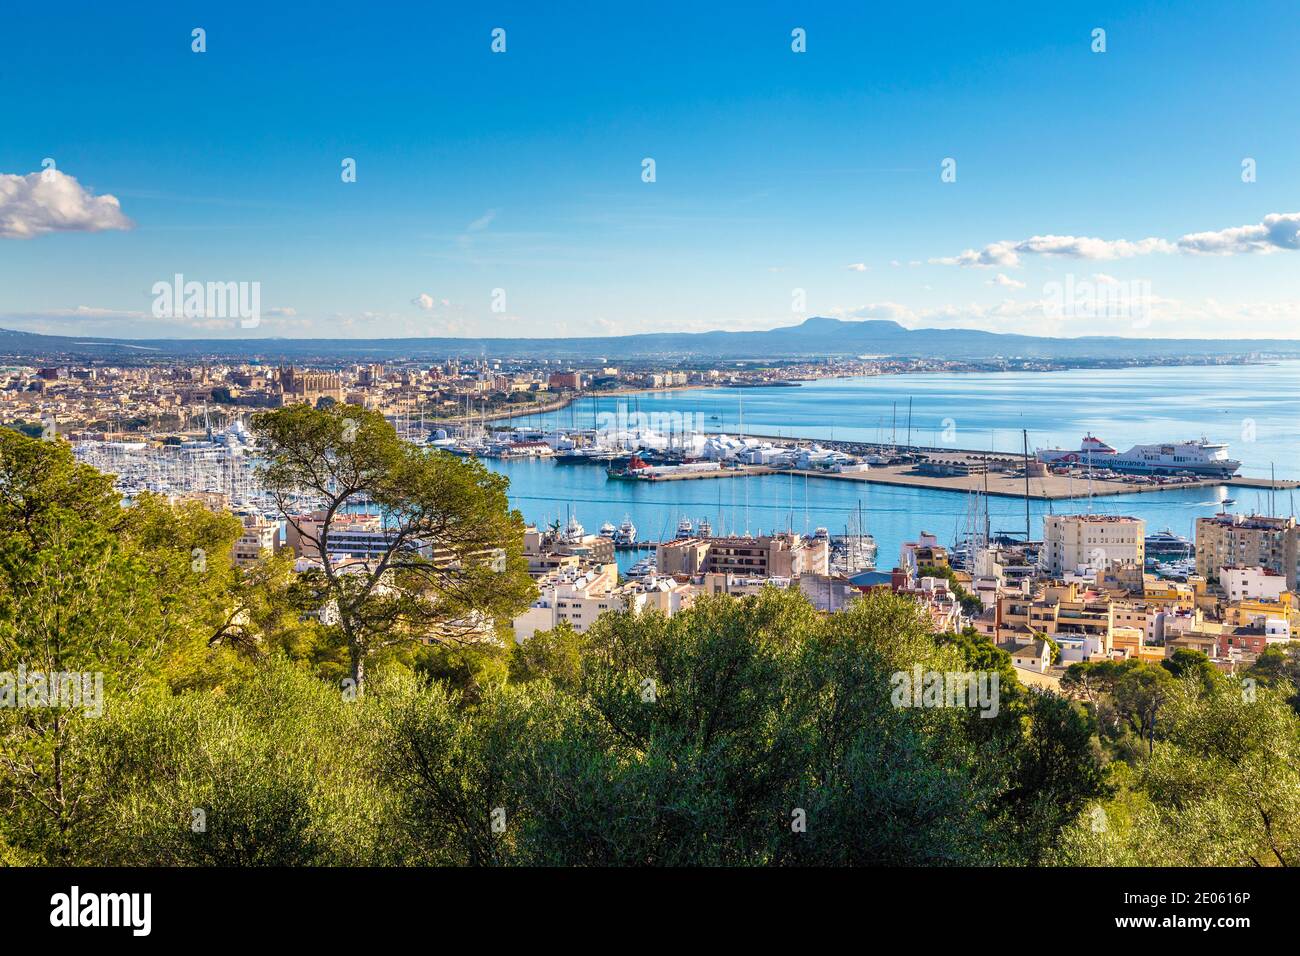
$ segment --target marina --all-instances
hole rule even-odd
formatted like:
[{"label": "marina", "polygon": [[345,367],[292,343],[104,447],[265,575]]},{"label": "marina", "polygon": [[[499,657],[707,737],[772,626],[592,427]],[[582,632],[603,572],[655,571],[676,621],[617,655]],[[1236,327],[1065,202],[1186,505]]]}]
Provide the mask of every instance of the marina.
[{"label": "marina", "polygon": [[[995,525],[1024,530],[1026,509],[1035,527],[1044,514],[1072,512],[1127,513],[1188,536],[1195,516],[1226,510],[1250,514],[1293,514],[1295,481],[1271,473],[1297,474],[1291,414],[1300,414],[1295,398],[1255,409],[1240,472],[1229,478],[1121,474],[1084,460],[1039,462],[1039,451],[1080,448],[1079,435],[1146,434],[1075,417],[1072,441],[1044,428],[987,431],[989,449],[966,447],[980,432],[962,428],[947,436],[927,435],[926,399],[892,401],[876,430],[851,423],[871,419],[860,399],[882,386],[882,379],[836,379],[792,389],[712,389],[624,396],[633,412],[614,419],[627,427],[609,429],[609,400],[582,399],[553,415],[526,414],[505,425],[478,421],[432,431],[412,417],[394,422],[407,440],[477,458],[510,478],[510,498],[527,520],[542,524],[571,508],[590,527],[611,525],[619,564],[626,571],[660,541],[671,540],[682,516],[706,516],[720,533],[741,535],[793,529],[811,537],[824,527],[843,538],[858,510],[885,563],[918,518],[955,542],[971,495],[991,501]],[[255,445],[246,424],[236,419],[167,441],[77,442],[78,457],[119,476],[118,487],[127,499],[143,491],[222,493],[235,510],[271,515],[275,505],[257,488],[253,473]],[[1053,377],[1067,385],[1068,373],[1004,374],[943,376],[944,407],[979,407],[991,384],[1013,376],[1016,388],[1030,388]],[[1199,407],[1240,405],[1239,394],[1211,386],[1212,399],[1191,387],[1179,407],[1192,410],[1161,425],[1163,435],[1213,432]],[[892,376],[897,394],[926,393],[933,375]],[[1169,377],[1171,369],[1138,369],[1103,373],[1118,382]],[[1300,388],[1300,362],[1260,367]],[[826,415],[822,424],[772,428],[765,421],[806,422],[809,403]],[[1021,402],[1000,402],[1000,421],[1024,419]],[[837,407],[860,409],[847,416],[828,411],[818,392],[832,393]],[[1050,408],[1065,399],[1039,388],[1041,403]],[[1257,455],[1262,451],[1279,460],[1260,468]],[[624,520],[638,530],[615,536]],[[919,440],[947,437],[948,445]],[[666,432],[649,427],[667,422]]]},{"label": "marina", "polygon": [[[704,431],[784,446],[796,443],[875,458],[864,473],[749,465],[713,477],[747,477],[745,481],[658,480],[610,481],[604,471],[618,455],[595,461],[587,454],[532,461],[495,460],[488,465],[511,478],[510,500],[532,521],[569,506],[595,526],[613,514],[631,513],[652,539],[669,538],[681,514],[709,514],[726,534],[790,528],[812,536],[819,526],[841,531],[861,506],[866,526],[879,550],[878,566],[891,567],[901,544],[922,526],[955,543],[967,528],[970,497],[984,496],[994,534],[1013,530],[1023,540],[1027,509],[1033,536],[1040,535],[1043,516],[1055,513],[1131,514],[1180,538],[1193,538],[1196,518],[1223,512],[1288,515],[1295,513],[1295,477],[1300,469],[1300,361],[1241,367],[1200,369],[1193,378],[1177,367],[1035,373],[923,374],[809,382],[797,389],[718,389],[640,396],[635,407],[642,413],[673,412],[703,423]],[[1075,448],[1089,432],[1139,444],[1200,435],[1226,440],[1242,467],[1231,479],[1106,475],[1075,463],[1062,474],[1031,475],[1026,496],[1025,449]],[[887,463],[895,453],[926,452],[936,460],[991,457],[1005,469],[975,474],[917,475],[914,461]],[[514,421],[539,431],[560,426],[595,431],[596,417],[610,402],[577,401],[562,416],[532,416]],[[635,552],[618,556],[625,571],[636,562]]]},{"label": "marina", "polygon": [[737,435],[694,433],[671,435],[646,432],[612,438],[584,432],[497,429],[489,442],[479,436],[438,438],[431,443],[458,453],[488,459],[549,458],[559,465],[601,465],[610,480],[648,482],[683,481],[754,477],[787,472],[796,476],[863,483],[908,486],[1007,497],[1052,500],[1166,491],[1177,488],[1207,488],[1221,485],[1289,491],[1300,485],[1298,481],[1239,476],[1226,468],[1206,466],[1209,474],[1187,467],[1151,465],[1146,473],[1122,471],[1085,461],[1054,451],[1046,462],[1041,449],[1035,456],[979,451],[751,434]]}]

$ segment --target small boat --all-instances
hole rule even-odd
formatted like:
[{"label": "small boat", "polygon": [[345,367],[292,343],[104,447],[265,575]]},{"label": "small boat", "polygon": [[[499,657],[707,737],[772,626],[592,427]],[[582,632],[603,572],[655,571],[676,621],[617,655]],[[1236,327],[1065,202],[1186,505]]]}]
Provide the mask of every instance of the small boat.
[{"label": "small boat", "polygon": [[651,468],[649,464],[639,456],[634,453],[629,460],[626,468],[620,468],[616,464],[607,468],[607,476],[616,479],[636,479],[642,471]]},{"label": "small boat", "polygon": [[651,576],[657,572],[657,560],[655,556],[649,556],[639,560],[629,568],[625,574],[625,577],[631,580],[636,580]]}]

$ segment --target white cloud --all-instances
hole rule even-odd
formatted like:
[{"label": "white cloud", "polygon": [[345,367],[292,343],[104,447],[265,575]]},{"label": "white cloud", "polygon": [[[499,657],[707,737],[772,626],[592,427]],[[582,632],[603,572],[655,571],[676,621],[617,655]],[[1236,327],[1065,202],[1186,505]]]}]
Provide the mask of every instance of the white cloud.
[{"label": "white cloud", "polygon": [[135,310],[124,310],[80,305],[70,309],[57,309],[38,312],[25,312],[9,313],[9,316],[44,320],[73,319],[115,321],[146,320],[154,318],[151,313]]},{"label": "white cloud", "polygon": [[861,272],[868,271],[868,267],[863,263],[855,263],[850,265],[847,267],[850,271]]},{"label": "white cloud", "polygon": [[53,232],[72,231],[94,232],[106,230],[128,230],[135,224],[121,212],[119,201],[112,195],[95,196],[81,186],[75,178],[53,168],[24,175],[0,174],[0,238],[29,239]]},{"label": "white cloud", "polygon": [[1178,240],[1178,247],[1187,253],[1222,255],[1265,253],[1300,249],[1300,212],[1284,214],[1278,213],[1266,215],[1261,223],[1228,228],[1223,230],[1186,234]]},{"label": "white cloud", "polygon": [[489,209],[483,215],[469,223],[465,231],[474,232],[480,231],[487,228],[496,217],[498,210],[494,209]]},{"label": "white cloud", "polygon": [[[85,334],[118,338],[149,337],[176,337],[179,330],[188,329],[203,331],[231,331],[243,334],[239,320],[231,318],[170,316],[158,317],[151,312],[80,305],[75,307],[40,311],[22,311],[0,312],[0,325],[26,328],[39,332],[58,335]],[[296,309],[278,308],[262,311],[262,325],[280,330],[307,330],[314,327],[310,320],[296,317]]]},{"label": "white cloud", "polygon": [[1022,289],[1026,287],[1026,283],[1009,277],[1002,273],[998,273],[994,278],[986,284],[996,285],[1008,288]]},{"label": "white cloud", "polygon": [[435,307],[435,299],[429,293],[420,293],[416,298],[412,300],[412,304],[423,310],[430,311]]},{"label": "white cloud", "polygon": [[1049,235],[1034,236],[1023,240],[1003,240],[988,244],[981,249],[968,249],[955,256],[933,258],[929,261],[934,264],[983,267],[1018,267],[1024,255],[1055,256],[1091,260],[1110,260],[1179,252],[1194,254],[1228,255],[1300,250],[1300,212],[1268,214],[1259,224],[1232,227],[1221,230],[1186,234],[1175,242],[1153,237],[1135,240]]},{"label": "white cloud", "polygon": [[1107,260],[1175,251],[1174,245],[1162,239],[1150,238],[1133,241],[1127,240],[1107,240],[1091,237],[1041,235],[1018,241],[1004,240],[989,244],[979,250],[968,249],[956,256],[931,259],[933,264],[985,267],[1015,267],[1021,265],[1021,255],[1038,255],[1099,260]]},{"label": "white cloud", "polygon": [[912,309],[899,303],[887,301],[878,303],[871,303],[860,307],[847,313],[838,309],[832,309],[830,315],[843,315],[849,318],[872,319],[885,319],[897,321],[912,318],[915,314]]}]

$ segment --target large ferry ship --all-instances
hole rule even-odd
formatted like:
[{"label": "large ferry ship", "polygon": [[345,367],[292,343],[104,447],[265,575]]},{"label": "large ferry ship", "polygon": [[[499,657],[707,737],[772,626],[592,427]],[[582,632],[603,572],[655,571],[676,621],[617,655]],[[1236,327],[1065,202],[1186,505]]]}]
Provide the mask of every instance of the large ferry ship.
[{"label": "large ferry ship", "polygon": [[1094,468],[1126,473],[1163,474],[1187,474],[1208,477],[1231,477],[1240,469],[1241,462],[1227,457],[1227,443],[1210,442],[1206,439],[1168,444],[1135,445],[1123,454],[1091,434],[1086,434],[1078,450],[1054,449],[1038,449],[1037,454],[1038,461],[1049,464],[1082,464]]}]

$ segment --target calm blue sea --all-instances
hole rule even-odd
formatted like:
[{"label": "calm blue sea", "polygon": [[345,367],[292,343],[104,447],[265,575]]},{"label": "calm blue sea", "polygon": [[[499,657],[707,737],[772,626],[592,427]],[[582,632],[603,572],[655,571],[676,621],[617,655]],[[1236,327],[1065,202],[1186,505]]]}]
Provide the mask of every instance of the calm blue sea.
[{"label": "calm blue sea", "polygon": [[[1229,454],[1245,463],[1241,474],[1266,477],[1272,463],[1279,478],[1300,478],[1300,361],[1253,366],[1173,367],[1092,371],[915,374],[815,381],[796,388],[683,390],[583,401],[559,412],[517,419],[515,423],[592,426],[597,414],[615,412],[618,401],[634,411],[700,416],[707,430],[735,433],[742,415],[746,432],[906,442],[908,432],[908,402],[911,398],[911,437],[915,444],[1020,451],[1025,428],[1031,446],[1074,447],[1087,430],[1123,451],[1134,444],[1205,437],[1230,443]],[[894,565],[900,543],[927,529],[948,542],[968,526],[969,503],[966,494],[784,476],[654,483],[612,481],[600,467],[539,461],[493,462],[489,465],[511,478],[511,501],[531,521],[544,523],[573,514],[590,530],[630,515],[643,538],[671,537],[680,517],[708,517],[715,529],[762,531],[787,527],[810,532],[819,525],[840,533],[861,504],[867,528],[878,540],[880,567]],[[1092,511],[1145,517],[1149,533],[1166,527],[1190,538],[1196,516],[1212,514],[1230,491],[1225,487],[1095,498]],[[992,529],[1023,531],[1025,520],[1022,500],[991,498]],[[1268,512],[1269,504],[1265,491],[1231,489],[1236,502],[1229,510]],[[1087,511],[1087,498],[1050,502],[1055,513]],[[1036,537],[1050,503],[1031,501],[1031,520]],[[1293,494],[1278,492],[1277,513],[1293,513]],[[624,555],[623,567],[637,557]]]}]

